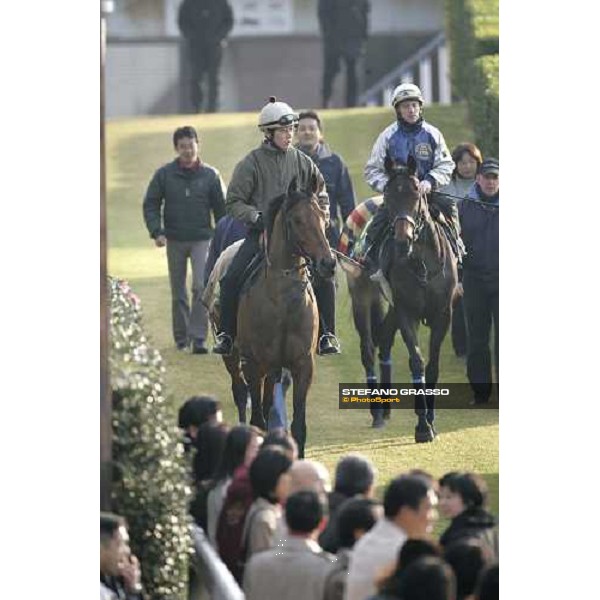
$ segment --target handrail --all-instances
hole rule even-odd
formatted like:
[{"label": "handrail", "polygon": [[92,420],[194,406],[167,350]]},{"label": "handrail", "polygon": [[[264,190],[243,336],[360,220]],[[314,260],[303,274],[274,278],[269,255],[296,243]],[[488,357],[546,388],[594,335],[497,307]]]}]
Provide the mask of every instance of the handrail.
[{"label": "handrail", "polygon": [[209,542],[203,530],[195,524],[191,524],[191,533],[195,550],[195,564],[196,570],[201,572],[202,579],[211,600],[245,600],[245,595],[226,566],[222,561],[215,550]]},{"label": "handrail", "polygon": [[440,31],[437,35],[410,57],[402,62],[400,65],[380,79],[367,90],[360,95],[358,100],[358,104],[363,105],[368,103],[368,101],[378,94],[383,93],[386,88],[397,85],[402,75],[416,66],[421,60],[429,55],[434,50],[445,43],[446,40],[444,31]]}]

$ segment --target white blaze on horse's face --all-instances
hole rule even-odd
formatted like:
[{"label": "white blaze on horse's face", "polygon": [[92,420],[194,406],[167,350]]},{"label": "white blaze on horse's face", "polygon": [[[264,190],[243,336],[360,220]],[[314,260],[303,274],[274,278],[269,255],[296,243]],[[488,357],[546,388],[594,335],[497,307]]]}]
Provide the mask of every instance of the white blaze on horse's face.
[{"label": "white blaze on horse's face", "polygon": [[410,124],[414,123],[419,119],[421,111],[421,106],[419,102],[415,100],[407,100],[402,102],[401,102],[396,106],[396,110],[400,117],[405,121]]},{"label": "white blaze on horse's face", "polygon": [[274,130],[273,135],[273,142],[276,147],[280,149],[285,151],[291,146],[293,137],[294,127],[295,126],[291,125],[286,127],[281,127]]}]

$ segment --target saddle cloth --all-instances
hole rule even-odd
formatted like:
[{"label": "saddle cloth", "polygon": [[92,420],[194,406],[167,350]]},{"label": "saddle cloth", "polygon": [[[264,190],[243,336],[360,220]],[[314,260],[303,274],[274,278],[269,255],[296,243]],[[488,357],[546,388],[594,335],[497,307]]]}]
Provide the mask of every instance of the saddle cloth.
[{"label": "saddle cloth", "polygon": [[365,239],[368,227],[373,217],[379,208],[383,203],[383,195],[377,195],[367,199],[357,206],[349,215],[343,227],[338,244],[338,251],[354,259],[360,258],[364,253],[365,249]]},{"label": "saddle cloth", "polygon": [[226,272],[233,259],[244,239],[240,239],[226,248],[220,255],[215,264],[209,278],[201,299],[213,321],[215,316],[218,318],[219,312],[219,295],[220,287],[219,283],[222,277]]}]

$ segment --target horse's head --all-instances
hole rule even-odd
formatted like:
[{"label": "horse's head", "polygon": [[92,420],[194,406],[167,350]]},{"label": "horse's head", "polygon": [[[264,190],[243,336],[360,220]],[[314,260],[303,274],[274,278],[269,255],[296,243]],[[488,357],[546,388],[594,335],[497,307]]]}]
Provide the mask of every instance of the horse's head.
[{"label": "horse's head", "polygon": [[328,222],[328,213],[320,207],[316,194],[316,182],[313,182],[312,189],[307,191],[295,189],[295,179],[291,185],[282,207],[286,239],[293,254],[311,260],[315,265],[320,276],[327,278],[333,276],[336,265],[335,259],[330,249],[325,233],[325,229]]},{"label": "horse's head", "polygon": [[409,256],[412,252],[413,244],[417,240],[424,223],[423,211],[425,207],[425,202],[418,190],[419,181],[416,175],[416,160],[410,155],[406,166],[397,165],[386,155],[385,166],[389,179],[384,191],[384,200],[389,212],[392,221],[396,251],[401,256]]}]

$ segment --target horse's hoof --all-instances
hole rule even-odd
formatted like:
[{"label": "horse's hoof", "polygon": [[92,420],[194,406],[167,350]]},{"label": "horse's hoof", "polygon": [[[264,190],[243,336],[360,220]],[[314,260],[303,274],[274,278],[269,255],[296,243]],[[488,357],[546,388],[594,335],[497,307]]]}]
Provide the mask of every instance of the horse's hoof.
[{"label": "horse's hoof", "polygon": [[424,426],[417,426],[415,429],[415,443],[426,443],[434,441],[435,435],[431,426],[428,424]]},{"label": "horse's hoof", "polygon": [[372,427],[377,429],[382,428],[385,426],[385,422],[384,417],[380,416],[378,416],[373,418]]},{"label": "horse's hoof", "polygon": [[388,411],[384,413],[383,418],[385,420],[389,420],[391,416],[391,412]]}]

